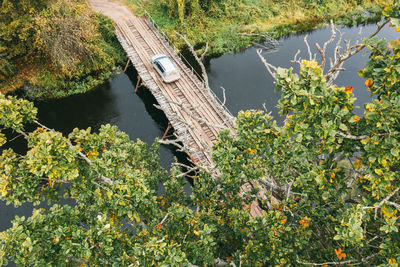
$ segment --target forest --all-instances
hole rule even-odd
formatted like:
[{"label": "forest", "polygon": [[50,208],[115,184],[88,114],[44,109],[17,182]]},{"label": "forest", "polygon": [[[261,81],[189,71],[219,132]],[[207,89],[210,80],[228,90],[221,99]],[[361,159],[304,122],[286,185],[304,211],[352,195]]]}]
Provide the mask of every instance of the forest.
[{"label": "forest", "polygon": [[83,0],[58,0],[54,1],[42,0],[0,0],[0,89],[3,94],[24,88],[28,97],[34,99],[56,98],[85,92],[96,87],[110,77],[114,69],[125,60],[125,55],[114,35],[114,27],[111,20],[92,11]]}]

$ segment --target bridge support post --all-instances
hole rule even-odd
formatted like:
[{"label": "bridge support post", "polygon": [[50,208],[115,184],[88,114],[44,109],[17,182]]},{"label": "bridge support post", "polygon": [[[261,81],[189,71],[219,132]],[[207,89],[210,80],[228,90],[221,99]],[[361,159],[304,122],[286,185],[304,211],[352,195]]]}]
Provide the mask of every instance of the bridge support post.
[{"label": "bridge support post", "polygon": [[171,128],[171,125],[169,121],[168,126],[164,134],[161,139],[161,140],[165,140],[164,139],[167,135],[167,134]]},{"label": "bridge support post", "polygon": [[137,81],[136,86],[134,92],[136,94],[138,89],[140,85],[141,78],[139,74],[137,77]]},{"label": "bridge support post", "polygon": [[123,72],[127,72],[126,71],[131,61],[129,57],[128,60],[124,69]]}]

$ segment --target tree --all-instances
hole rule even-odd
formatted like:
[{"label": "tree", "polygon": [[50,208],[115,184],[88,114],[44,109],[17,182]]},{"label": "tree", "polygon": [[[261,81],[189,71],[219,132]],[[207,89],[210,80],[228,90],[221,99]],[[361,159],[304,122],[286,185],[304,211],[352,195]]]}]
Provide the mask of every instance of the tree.
[{"label": "tree", "polygon": [[[187,197],[182,189],[184,175],[175,167],[168,173],[159,166],[157,156],[157,141],[151,148],[139,141],[130,141],[127,135],[108,125],[101,128],[98,133],[76,129],[67,137],[36,122],[36,110],[29,101],[0,96],[0,124],[24,136],[28,141],[28,152],[20,156],[10,149],[4,150],[1,156],[0,183],[1,198],[17,206],[26,201],[37,203],[45,199],[51,202],[62,197],[75,199],[76,203],[74,207],[54,205],[48,211],[35,210],[30,218],[16,218],[12,227],[0,235],[0,263],[5,264],[10,259],[21,265],[125,265],[144,266],[151,265],[178,266],[230,264],[254,266],[271,265],[369,265],[396,266],[400,260],[398,212],[400,208],[399,184],[400,116],[399,76],[400,58],[400,42],[372,39],[365,40],[365,44],[372,52],[366,68],[359,72],[366,80],[365,85],[377,99],[365,105],[364,116],[360,117],[354,114],[354,98],[352,86],[342,88],[327,82],[323,69],[316,61],[302,61],[299,75],[292,70],[276,68],[276,89],[283,91],[279,106],[285,119],[284,126],[279,126],[267,113],[260,111],[241,112],[237,117],[235,137],[224,130],[212,150],[217,172],[200,171],[194,178],[193,194]],[[265,212],[262,217],[252,218],[242,204],[249,204],[256,199]],[[392,23],[399,32],[399,1],[386,9],[385,14],[392,17]],[[240,187],[251,180],[254,188],[246,193],[241,193]],[[32,132],[27,132],[24,125],[31,123],[38,127]],[[156,194],[160,183],[164,183],[165,191],[162,195]],[[2,143],[7,141],[2,134]]]}]

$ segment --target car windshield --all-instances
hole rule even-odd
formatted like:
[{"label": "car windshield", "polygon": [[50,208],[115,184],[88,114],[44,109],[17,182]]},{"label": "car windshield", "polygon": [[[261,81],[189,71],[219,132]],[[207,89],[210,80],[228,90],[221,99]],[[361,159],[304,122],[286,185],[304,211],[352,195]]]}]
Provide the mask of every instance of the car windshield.
[{"label": "car windshield", "polygon": [[168,57],[164,57],[158,60],[158,62],[164,67],[166,72],[173,70],[175,70],[176,69],[172,62],[171,61]]}]

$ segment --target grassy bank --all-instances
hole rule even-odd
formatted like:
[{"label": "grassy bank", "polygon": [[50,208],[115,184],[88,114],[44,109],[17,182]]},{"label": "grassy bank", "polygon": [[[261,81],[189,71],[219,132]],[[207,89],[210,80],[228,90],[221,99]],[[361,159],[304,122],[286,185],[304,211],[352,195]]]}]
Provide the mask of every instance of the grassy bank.
[{"label": "grassy bank", "polygon": [[[381,11],[391,0],[289,0],[285,1],[269,0],[235,0],[209,1],[149,0],[125,0],[126,4],[138,15],[143,15],[145,10],[149,12],[158,25],[167,33],[171,40],[179,46],[184,44],[174,32],[175,30],[185,35],[199,48],[203,46],[205,42],[209,42],[210,46],[209,55],[221,54],[246,48],[256,41],[260,41],[262,37],[242,35],[247,34],[269,33],[271,37],[278,38],[293,33],[297,33],[317,28],[332,19],[338,24],[345,25],[352,25],[361,24],[381,19]],[[199,11],[194,11],[193,2],[199,3]],[[186,5],[179,13],[178,3]]]},{"label": "grassy bank", "polygon": [[0,30],[3,34],[0,38],[0,60],[3,64],[0,68],[0,92],[5,94],[24,87],[27,96],[32,99],[58,98],[89,91],[109,78],[115,70],[125,59],[125,54],[114,34],[113,22],[102,15],[96,14],[88,7],[85,1],[60,0],[52,1],[38,1],[34,0],[28,1],[17,0],[4,5],[0,13]]}]

